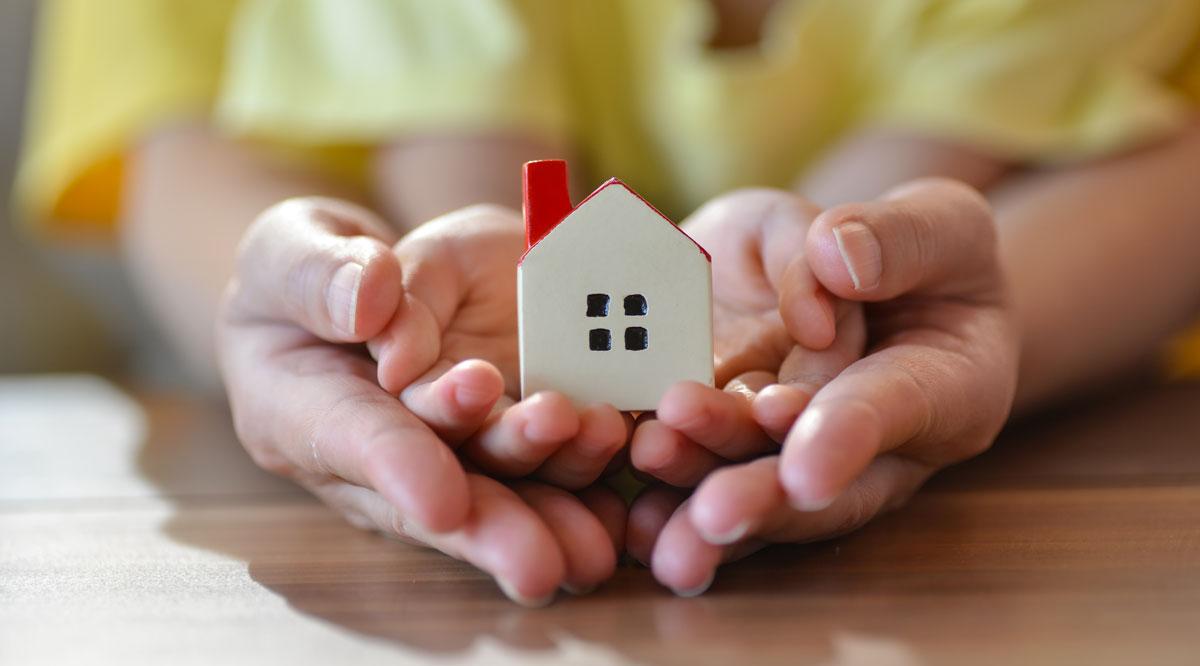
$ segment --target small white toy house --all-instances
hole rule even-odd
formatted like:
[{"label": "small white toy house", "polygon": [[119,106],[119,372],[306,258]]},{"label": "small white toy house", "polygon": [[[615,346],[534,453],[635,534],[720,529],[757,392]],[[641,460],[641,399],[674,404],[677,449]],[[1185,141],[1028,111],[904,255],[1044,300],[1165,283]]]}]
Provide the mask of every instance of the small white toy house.
[{"label": "small white toy house", "polygon": [[609,180],[574,208],[569,199],[565,161],[548,160],[526,163],[524,175],[524,207],[527,249],[518,266],[518,295],[522,396],[545,390],[561,391],[579,406],[604,401],[624,411],[654,410],[669,385],[686,379],[713,385],[711,260],[703,248],[619,180]]}]

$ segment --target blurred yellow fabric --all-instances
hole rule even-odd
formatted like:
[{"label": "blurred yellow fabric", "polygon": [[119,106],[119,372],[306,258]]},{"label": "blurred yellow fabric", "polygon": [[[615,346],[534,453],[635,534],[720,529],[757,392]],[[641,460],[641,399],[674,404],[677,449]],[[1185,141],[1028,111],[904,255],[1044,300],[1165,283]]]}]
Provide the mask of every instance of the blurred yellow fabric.
[{"label": "blurred yellow fabric", "polygon": [[43,7],[26,146],[17,184],[18,205],[25,218],[45,231],[111,224],[118,208],[123,158],[145,131],[183,118],[204,116],[228,133],[287,146],[295,153],[337,146],[367,146],[410,132],[511,129],[570,139],[593,174],[618,175],[672,214],[681,215],[716,193],[744,185],[787,186],[833,142],[858,126],[890,126],[965,141],[1010,158],[1037,162],[1060,161],[1102,154],[1160,134],[1182,122],[1200,96],[1200,0],[780,0],[768,18],[760,45],[717,51],[706,46],[715,18],[707,0],[119,0],[45,0]]}]

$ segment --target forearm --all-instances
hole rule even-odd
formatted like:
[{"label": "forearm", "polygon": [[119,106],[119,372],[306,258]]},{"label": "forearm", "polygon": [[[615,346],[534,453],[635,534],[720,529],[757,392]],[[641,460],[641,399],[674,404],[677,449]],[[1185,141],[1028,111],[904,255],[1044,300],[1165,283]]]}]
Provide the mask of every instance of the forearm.
[{"label": "forearm", "polygon": [[871,129],[854,134],[838,144],[797,182],[796,191],[824,207],[855,201],[865,201],[873,199],[892,187],[918,178],[935,177],[953,178],[984,191],[1003,177],[1012,166],[1001,159],[969,146],[893,130]]},{"label": "forearm", "polygon": [[255,216],[274,202],[293,196],[320,194],[351,198],[354,192],[312,174],[280,167],[263,158],[250,147],[222,137],[201,126],[166,128],[147,137],[136,152],[128,175],[121,229],[124,255],[134,281],[158,323],[198,379],[210,386],[217,385],[212,328],[217,306],[230,275],[238,241]]},{"label": "forearm", "polygon": [[992,196],[1000,226],[1002,257],[1012,285],[1012,293],[1022,330],[1022,355],[1016,409],[1025,410],[1114,377],[1153,357],[1167,340],[1196,316],[1200,302],[1200,192],[1195,175],[1200,163],[1200,124],[1174,138],[1139,152],[1107,160],[1024,177],[997,190]]},{"label": "forearm", "polygon": [[469,205],[483,203],[498,204],[519,210],[521,206],[520,174],[522,164],[530,160],[565,157],[566,149],[561,145],[528,135],[499,133],[468,135],[425,135],[394,141],[377,151],[372,170],[375,199],[385,215],[403,230],[408,230],[444,213]]}]

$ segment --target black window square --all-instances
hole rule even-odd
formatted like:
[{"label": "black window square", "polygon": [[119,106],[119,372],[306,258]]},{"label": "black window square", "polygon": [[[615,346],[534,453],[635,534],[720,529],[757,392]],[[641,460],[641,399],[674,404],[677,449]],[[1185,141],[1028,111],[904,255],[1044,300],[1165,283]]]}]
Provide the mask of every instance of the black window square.
[{"label": "black window square", "polygon": [[648,305],[644,296],[640,294],[633,294],[624,297],[624,313],[628,316],[643,316],[647,314],[648,309]]},{"label": "black window square", "polygon": [[648,346],[648,333],[646,328],[642,327],[629,327],[625,329],[625,349],[633,351],[645,350]]},{"label": "black window square", "polygon": [[589,317],[604,317],[608,315],[608,311],[610,298],[607,294],[600,294],[595,293],[587,295],[587,310],[586,315]]},{"label": "black window square", "polygon": [[611,350],[611,333],[609,329],[591,329],[589,332],[589,348],[593,351],[606,351]]}]

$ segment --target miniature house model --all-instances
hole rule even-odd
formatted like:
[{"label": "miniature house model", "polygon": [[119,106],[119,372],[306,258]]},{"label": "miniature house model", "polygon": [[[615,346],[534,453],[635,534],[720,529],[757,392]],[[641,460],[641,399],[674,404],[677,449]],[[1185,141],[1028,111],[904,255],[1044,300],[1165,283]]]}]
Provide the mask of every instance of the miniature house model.
[{"label": "miniature house model", "polygon": [[709,255],[699,245],[622,182],[610,179],[576,207],[570,203],[565,162],[550,160],[525,164],[524,196],[527,249],[518,267],[518,295],[522,396],[545,390],[561,391],[579,406],[602,401],[625,411],[654,410],[667,387],[683,379],[713,385],[711,270]]}]

